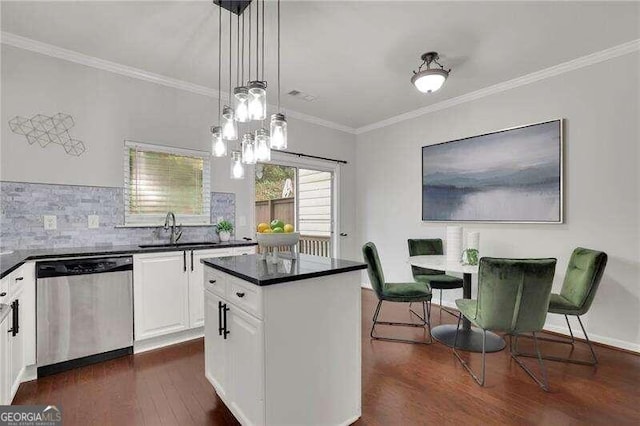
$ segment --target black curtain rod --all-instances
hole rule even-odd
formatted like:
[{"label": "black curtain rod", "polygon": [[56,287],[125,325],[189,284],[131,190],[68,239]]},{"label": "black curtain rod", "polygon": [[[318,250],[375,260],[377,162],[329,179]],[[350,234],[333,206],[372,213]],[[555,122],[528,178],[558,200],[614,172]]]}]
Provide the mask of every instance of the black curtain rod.
[{"label": "black curtain rod", "polygon": [[348,162],[347,161],[317,156],[294,152],[290,151],[286,151],[282,150],[272,149],[272,151],[295,156],[299,157],[303,157],[330,161],[342,164],[348,164]]}]

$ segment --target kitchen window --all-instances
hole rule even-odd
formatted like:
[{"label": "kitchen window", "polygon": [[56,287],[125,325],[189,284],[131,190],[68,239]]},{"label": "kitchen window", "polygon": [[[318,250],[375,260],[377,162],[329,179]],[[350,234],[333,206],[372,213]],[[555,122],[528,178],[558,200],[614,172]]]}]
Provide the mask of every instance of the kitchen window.
[{"label": "kitchen window", "polygon": [[167,212],[175,212],[177,223],[210,225],[210,157],[208,153],[197,151],[129,141],[125,141],[124,152],[124,187],[125,225],[163,225]]}]

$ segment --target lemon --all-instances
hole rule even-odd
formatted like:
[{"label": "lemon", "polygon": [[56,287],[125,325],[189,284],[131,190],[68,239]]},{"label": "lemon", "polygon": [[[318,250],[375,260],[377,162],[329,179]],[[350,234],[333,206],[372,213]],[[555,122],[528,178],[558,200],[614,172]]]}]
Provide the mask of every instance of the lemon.
[{"label": "lemon", "polygon": [[294,229],[293,225],[289,224],[286,224],[284,227],[284,232],[286,233],[290,233],[294,231]]},{"label": "lemon", "polygon": [[260,233],[265,232],[266,229],[270,229],[270,225],[266,223],[259,223],[257,227],[257,231]]},{"label": "lemon", "polygon": [[262,233],[273,233],[273,231],[269,228],[267,228],[263,230]]}]

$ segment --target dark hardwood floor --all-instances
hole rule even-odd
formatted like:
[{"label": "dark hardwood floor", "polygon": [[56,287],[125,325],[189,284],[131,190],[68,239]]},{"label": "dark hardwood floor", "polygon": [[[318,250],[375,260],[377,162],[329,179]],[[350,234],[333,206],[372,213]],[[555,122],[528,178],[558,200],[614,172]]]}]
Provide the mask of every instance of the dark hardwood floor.
[{"label": "dark hardwood floor", "polygon": [[[598,368],[547,361],[551,392],[543,392],[504,351],[487,356],[487,383],[485,388],[479,387],[458,363],[449,349],[437,343],[425,346],[370,340],[368,335],[376,299],[372,292],[363,290],[362,348],[363,362],[363,414],[357,425],[483,424],[542,424],[546,425],[593,424],[613,425],[640,424],[640,356],[603,347],[597,347],[600,364]],[[62,408],[64,425],[229,425],[237,423],[204,377],[203,341],[201,339],[154,351],[113,360],[22,384],[15,399],[14,404],[55,404]],[[408,320],[407,304],[384,304],[381,319]],[[379,333],[392,333],[394,337],[418,337],[422,331],[381,326]],[[569,348],[543,343],[544,352],[560,354]],[[588,357],[588,351],[579,344],[573,356]],[[433,324],[441,323],[439,310],[434,306],[432,317]],[[479,368],[480,354],[469,355],[473,367]],[[454,323],[454,317],[442,312],[442,322]],[[531,359],[528,364],[535,370],[535,360]]]}]

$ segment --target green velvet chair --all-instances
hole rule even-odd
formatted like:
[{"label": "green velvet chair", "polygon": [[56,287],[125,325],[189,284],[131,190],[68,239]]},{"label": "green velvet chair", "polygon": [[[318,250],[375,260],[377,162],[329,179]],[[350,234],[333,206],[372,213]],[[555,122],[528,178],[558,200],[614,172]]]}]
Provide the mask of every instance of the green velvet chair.
[{"label": "green velvet chair", "polygon": [[[552,342],[574,345],[575,339],[569,320],[569,316],[576,316],[591,353],[592,360],[588,361],[552,356],[543,356],[543,359],[587,365],[596,365],[598,361],[594,348],[581,321],[580,316],[587,313],[594,299],[606,266],[608,258],[606,253],[589,249],[578,247],[573,252],[568,264],[563,285],[559,294],[552,293],[549,305],[548,312],[551,313],[564,315],[571,336],[571,340],[562,340],[550,338],[543,339]],[[523,356],[533,356],[533,354],[519,353]]]},{"label": "green velvet chair", "polygon": [[[445,311],[457,317],[457,313],[447,309],[442,306],[442,294],[443,290],[458,289],[463,287],[463,281],[461,278],[448,275],[441,271],[424,268],[416,266],[411,267],[414,280],[428,284],[433,291],[435,289],[440,290],[439,295],[439,300],[440,312]],[[408,239],[408,248],[410,256],[427,255],[443,255],[443,244],[442,239]]]},{"label": "green velvet chair", "polygon": [[[362,248],[364,260],[368,267],[367,270],[373,289],[379,301],[374,314],[372,327],[370,333],[371,339],[410,343],[416,343],[429,344],[433,342],[431,335],[430,316],[430,302],[432,297],[431,290],[427,284],[418,282],[392,283],[386,283],[375,243],[367,242]],[[413,311],[410,311],[422,321],[418,324],[414,323],[377,321],[382,305],[384,301],[407,303],[417,302],[422,304],[423,315],[421,316]],[[377,324],[384,325],[397,326],[420,327],[424,328],[426,325],[429,333],[429,341],[420,341],[404,339],[381,337],[374,335],[375,328]]]},{"label": "green velvet chair", "polygon": [[[505,259],[484,257],[480,259],[478,282],[478,299],[459,299],[455,301],[460,313],[453,350],[456,357],[479,385],[484,386],[485,380],[485,353],[486,331],[502,331],[510,336],[517,336],[523,333],[532,333],[539,365],[542,375],[542,380],[538,379],[528,367],[520,361],[510,338],[510,355],[544,390],[548,390],[546,370],[539,349],[536,333],[542,330],[546,318],[557,259]],[[458,332],[463,315],[483,332],[482,371],[481,378],[478,378],[456,350]]]}]

